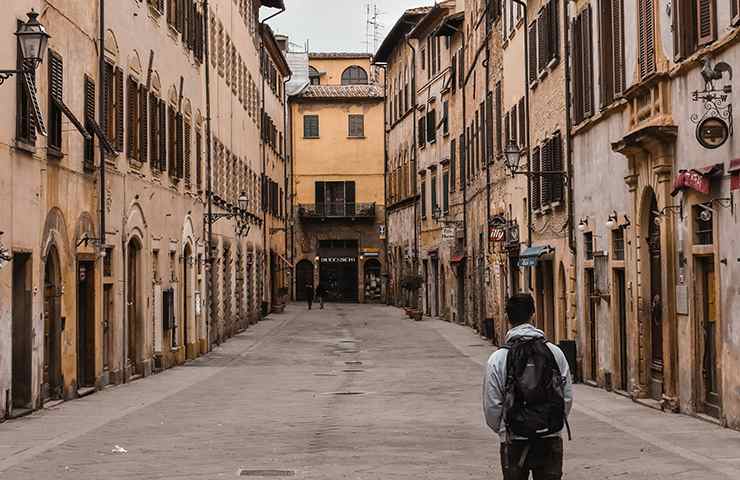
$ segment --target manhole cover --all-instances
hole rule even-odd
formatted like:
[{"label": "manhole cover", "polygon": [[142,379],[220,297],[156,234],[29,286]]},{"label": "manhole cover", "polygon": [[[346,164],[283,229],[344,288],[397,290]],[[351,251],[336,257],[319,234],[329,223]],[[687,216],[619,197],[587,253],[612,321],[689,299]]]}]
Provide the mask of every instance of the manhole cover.
[{"label": "manhole cover", "polygon": [[263,470],[255,469],[256,470],[241,469],[239,472],[239,476],[267,477],[288,477],[295,476],[295,472],[291,470],[279,470],[261,469]]},{"label": "manhole cover", "polygon": [[362,365],[362,362],[360,361],[345,361],[344,363],[347,365],[355,366],[358,365]]}]

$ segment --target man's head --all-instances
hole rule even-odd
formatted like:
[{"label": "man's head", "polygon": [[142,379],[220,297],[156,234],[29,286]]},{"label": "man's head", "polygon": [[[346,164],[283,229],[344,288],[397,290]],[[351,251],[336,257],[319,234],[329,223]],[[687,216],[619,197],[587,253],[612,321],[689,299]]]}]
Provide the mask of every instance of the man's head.
[{"label": "man's head", "polygon": [[529,322],[535,311],[534,301],[531,295],[527,293],[520,293],[514,295],[508,299],[506,306],[506,310],[509,322],[513,326],[517,326]]}]

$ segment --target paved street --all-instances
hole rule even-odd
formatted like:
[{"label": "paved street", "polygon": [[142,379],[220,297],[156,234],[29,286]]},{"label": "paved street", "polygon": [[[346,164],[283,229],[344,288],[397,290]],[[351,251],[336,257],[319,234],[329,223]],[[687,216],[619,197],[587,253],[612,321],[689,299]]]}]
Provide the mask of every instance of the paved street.
[{"label": "paved street", "polygon": [[[480,408],[481,366],[492,349],[465,327],[433,320],[415,323],[405,318],[399,310],[383,306],[329,305],[326,310],[307,311],[296,304],[222,345],[212,354],[179,368],[0,424],[0,479],[199,479],[238,478],[240,472],[275,476],[284,470],[300,479],[499,479],[496,440],[484,426]],[[665,414],[601,390],[578,385],[572,425],[575,439],[567,444],[566,479],[740,479],[740,434],[682,415]]]}]

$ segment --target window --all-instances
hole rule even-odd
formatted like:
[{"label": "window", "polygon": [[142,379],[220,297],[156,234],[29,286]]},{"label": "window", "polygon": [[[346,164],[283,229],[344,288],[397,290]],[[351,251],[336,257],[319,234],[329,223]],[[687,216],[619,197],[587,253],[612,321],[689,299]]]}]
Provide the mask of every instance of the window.
[{"label": "window", "polygon": [[431,173],[430,179],[431,209],[433,218],[437,218],[439,209],[437,193],[437,175],[436,170]]},{"label": "window", "polygon": [[502,90],[501,81],[498,81],[495,86],[495,100],[496,104],[495,109],[495,117],[496,115],[495,124],[495,139],[497,152],[502,153],[503,151],[502,127],[503,119],[503,109]]},{"label": "window", "polygon": [[351,114],[348,118],[348,136],[354,138],[364,138],[364,115],[360,114]]},{"label": "window", "polygon": [[[84,78],[84,117],[85,127],[88,132],[93,132],[95,119],[96,95],[96,88],[95,83],[87,74]],[[85,141],[83,159],[83,167],[85,171],[92,171],[94,167],[95,151],[95,144],[94,135],[91,135],[90,139]]]},{"label": "window", "polygon": [[421,186],[421,191],[420,195],[421,199],[421,218],[425,220],[427,215],[426,210],[426,176],[422,175],[420,180]]},{"label": "window", "polygon": [[640,79],[644,79],[656,72],[655,39],[655,17],[654,0],[638,0],[638,62]]},{"label": "window", "polygon": [[614,260],[621,261],[625,260],[625,246],[624,229],[620,227],[612,231],[612,243]]},{"label": "window", "polygon": [[319,138],[319,115],[304,115],[304,138]]},{"label": "window", "polygon": [[148,0],[148,4],[154,9],[155,9],[156,13],[160,15],[164,12],[164,0]]},{"label": "window", "polygon": [[527,142],[527,120],[524,100],[523,96],[519,101],[518,111],[519,113],[519,144],[522,148],[526,148]]},{"label": "window", "polygon": [[465,138],[464,134],[461,134],[458,139],[459,155],[460,177],[460,187],[462,191],[465,185],[466,177],[466,161],[465,142]]},{"label": "window", "polygon": [[443,105],[443,117],[442,121],[443,129],[443,135],[445,136],[449,135],[449,102],[444,100]]},{"label": "window", "polygon": [[695,233],[694,238],[694,243],[700,245],[709,245],[713,244],[713,220],[714,216],[711,209],[711,203],[700,205],[693,206],[694,226]]},{"label": "window", "polygon": [[133,77],[129,76],[127,84],[127,98],[128,102],[127,109],[127,155],[130,160],[139,160],[140,146],[139,138],[140,132],[140,121],[141,117],[139,97],[139,86],[137,80]]},{"label": "window", "polygon": [[587,260],[594,260],[594,251],[593,232],[585,232],[584,235],[584,258]]},{"label": "window", "polygon": [[313,85],[320,85],[320,73],[313,66],[309,66],[309,74],[310,84]]},{"label": "window", "polygon": [[424,48],[422,48],[420,52],[421,58],[421,67],[422,71],[426,70],[426,49]]},{"label": "window", "polygon": [[[672,16],[673,26],[674,57],[677,61],[688,57],[698,49],[716,40],[717,34],[717,23],[716,0],[674,0],[674,6],[675,12]],[[732,5],[737,7],[737,0],[731,0]],[[733,17],[737,14],[733,11]]]},{"label": "window", "polygon": [[138,134],[139,144],[139,161],[146,163],[148,159],[148,93],[145,85],[139,85],[139,103],[138,107],[139,119],[139,130]]},{"label": "window", "polygon": [[443,183],[442,188],[443,201],[442,210],[445,215],[449,212],[449,201],[450,179],[450,172],[444,170],[442,180]]},{"label": "window", "polygon": [[430,144],[436,142],[436,109],[432,109],[427,112],[426,120],[427,118],[427,140]]},{"label": "window", "polygon": [[450,143],[450,160],[449,175],[450,179],[449,190],[454,192],[456,188],[456,150],[457,146],[456,143],[456,139],[452,139]]},{"label": "window", "polygon": [[195,136],[195,140],[196,170],[196,186],[199,192],[203,190],[202,181],[202,141],[202,133],[200,128],[197,128]]},{"label": "window", "polygon": [[341,182],[315,182],[315,203],[316,213],[321,216],[337,217],[348,216],[355,216],[357,208],[355,197],[356,188],[354,181],[345,181]]},{"label": "window", "polygon": [[593,37],[591,21],[592,16],[590,4],[573,20],[573,61],[572,65],[573,87],[574,123],[578,124],[593,115],[593,72],[592,53]]},{"label": "window", "polygon": [[366,71],[362,67],[356,66],[349,67],[342,73],[341,82],[342,85],[364,85],[368,84],[368,76]]},{"label": "window", "polygon": [[533,211],[539,211],[542,205],[541,200],[541,177],[537,174],[541,171],[540,166],[540,151],[539,147],[535,147],[532,152],[531,164],[532,178],[530,185],[530,200]]},{"label": "window", "polygon": [[422,148],[425,146],[426,140],[426,117],[418,118],[417,136],[418,134],[418,146]]},{"label": "window", "polygon": [[48,151],[50,155],[55,156],[61,155],[62,141],[62,115],[63,89],[63,62],[61,56],[55,52],[49,50],[48,67],[49,98],[48,107]]},{"label": "window", "polygon": [[493,161],[494,157],[493,153],[494,149],[494,122],[493,99],[493,93],[489,91],[486,97],[485,108],[485,116],[486,120],[485,127],[485,140],[487,155],[486,161]]},{"label": "window", "polygon": [[183,133],[182,137],[183,145],[183,174],[185,181],[185,185],[189,188],[191,184],[191,158],[192,154],[191,137],[191,124],[188,120],[182,121],[182,115],[180,118],[183,125]]},{"label": "window", "polygon": [[624,41],[624,27],[623,0],[600,0],[600,14],[599,18],[600,42],[600,104],[603,109],[615,100],[624,90],[625,78]]},{"label": "window", "polygon": [[118,152],[122,152],[124,148],[124,86],[123,71],[118,67],[114,67],[112,64],[106,63],[103,86],[105,102],[104,109],[105,113],[102,127],[108,139],[111,140]]}]

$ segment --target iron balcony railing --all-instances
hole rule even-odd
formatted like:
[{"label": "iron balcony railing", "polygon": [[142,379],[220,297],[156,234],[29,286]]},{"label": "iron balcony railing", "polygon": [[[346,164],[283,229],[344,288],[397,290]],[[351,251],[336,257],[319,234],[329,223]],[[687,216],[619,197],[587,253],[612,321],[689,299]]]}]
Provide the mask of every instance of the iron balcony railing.
[{"label": "iron balcony railing", "polygon": [[300,204],[298,208],[299,217],[309,219],[313,218],[317,219],[336,218],[375,218],[375,203],[363,203],[327,202],[318,204]]}]

